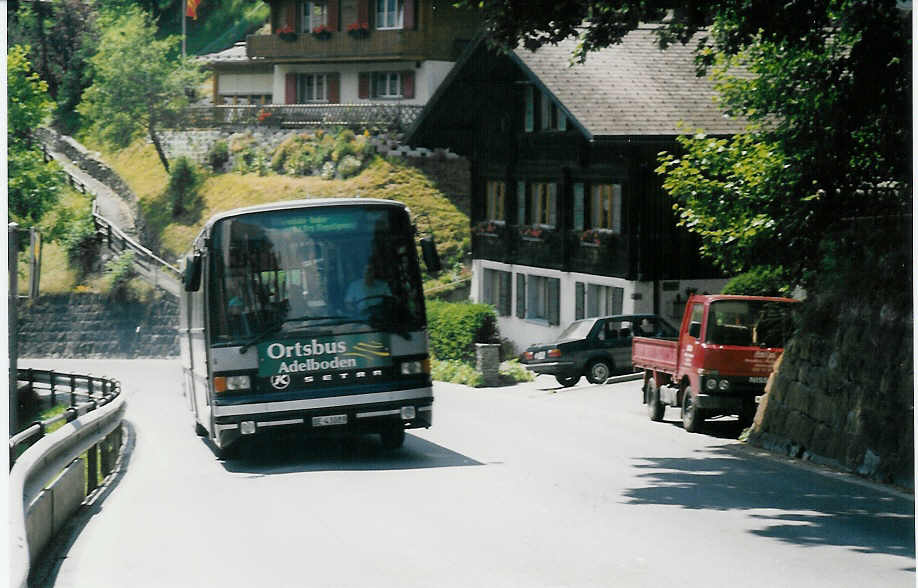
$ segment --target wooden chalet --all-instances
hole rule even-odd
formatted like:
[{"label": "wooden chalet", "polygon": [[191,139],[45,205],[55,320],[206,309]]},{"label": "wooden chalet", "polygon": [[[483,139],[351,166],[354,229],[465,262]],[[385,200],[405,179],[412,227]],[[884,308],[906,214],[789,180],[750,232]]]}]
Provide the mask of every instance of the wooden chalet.
[{"label": "wooden chalet", "polygon": [[267,0],[271,7],[269,32],[248,36],[244,44],[202,58],[214,72],[214,104],[359,104],[396,101],[407,104],[423,105],[429,99],[463,50],[475,36],[479,25],[478,13],[455,8],[446,0]]},{"label": "wooden chalet", "polygon": [[482,39],[470,46],[410,128],[406,143],[430,148],[447,147],[471,160],[473,277],[472,298],[496,306],[502,335],[521,345],[552,338],[575,319],[611,314],[653,312],[678,321],[688,292],[719,291],[725,280],[699,256],[697,239],[677,227],[671,201],[663,191],[661,178],[654,172],[659,151],[674,149],[676,135],[701,130],[710,135],[730,135],[742,131],[745,123],[720,112],[711,80],[696,77],[691,44],[659,50],[652,28],[642,28],[627,35],[622,43],[589,55],[584,64],[571,64],[575,40],[531,51],[495,52]]}]

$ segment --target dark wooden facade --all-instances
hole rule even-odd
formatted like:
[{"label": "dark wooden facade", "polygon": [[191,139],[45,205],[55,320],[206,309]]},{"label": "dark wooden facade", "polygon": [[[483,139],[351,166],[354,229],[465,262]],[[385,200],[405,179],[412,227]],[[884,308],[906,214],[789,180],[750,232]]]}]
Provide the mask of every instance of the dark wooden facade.
[{"label": "dark wooden facade", "polygon": [[[378,30],[375,22],[374,3],[369,0],[329,0],[328,33],[318,36],[302,31],[302,0],[275,0],[271,3],[271,35],[250,35],[247,39],[247,56],[288,62],[307,61],[322,61],[433,60],[454,61],[476,34],[481,21],[475,12],[453,7],[451,2],[443,0],[405,0],[404,28]],[[289,25],[295,33],[282,35],[277,32]]]},{"label": "dark wooden facade", "polygon": [[[473,256],[478,259],[641,281],[721,277],[698,253],[698,240],[677,226],[670,199],[662,190],[662,179],[654,173],[658,152],[675,148],[675,137],[592,137],[570,117],[565,130],[526,131],[524,105],[527,85],[541,91],[540,83],[510,56],[493,53],[482,42],[470,49],[432,99],[408,139],[412,144],[431,148],[447,147],[471,159],[471,219]],[[583,229],[574,229],[574,185],[589,183],[616,183],[622,186],[620,232],[604,235],[599,243],[582,240]],[[558,185],[557,221],[553,229],[541,231],[537,239],[523,233],[528,223],[526,207],[520,205],[519,182],[552,182]],[[485,185],[490,180],[503,180],[506,187],[503,223],[487,223],[485,208]]]}]

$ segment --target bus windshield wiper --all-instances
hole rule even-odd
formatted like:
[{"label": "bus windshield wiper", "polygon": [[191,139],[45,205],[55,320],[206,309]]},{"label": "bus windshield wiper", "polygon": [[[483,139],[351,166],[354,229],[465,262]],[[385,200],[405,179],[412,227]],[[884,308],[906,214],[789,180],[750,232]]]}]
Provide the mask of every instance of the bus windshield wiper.
[{"label": "bus windshield wiper", "polygon": [[267,337],[277,332],[285,324],[291,322],[295,322],[321,320],[345,318],[339,315],[325,316],[317,316],[306,315],[298,317],[292,317],[283,319],[272,324],[261,332],[255,335],[243,344],[240,348],[239,353],[244,354],[253,345],[263,340]]}]

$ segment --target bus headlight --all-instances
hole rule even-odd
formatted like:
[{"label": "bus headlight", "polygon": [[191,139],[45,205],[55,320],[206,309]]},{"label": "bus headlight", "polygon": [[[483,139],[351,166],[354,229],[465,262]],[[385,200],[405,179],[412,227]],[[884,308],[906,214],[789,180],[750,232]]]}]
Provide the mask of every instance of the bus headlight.
[{"label": "bus headlight", "polygon": [[430,361],[426,359],[424,360],[420,360],[406,361],[401,363],[400,370],[401,375],[416,375],[430,373]]},{"label": "bus headlight", "polygon": [[251,389],[251,379],[249,375],[236,375],[232,376],[214,376],[214,391],[217,393],[223,393],[227,391],[234,391],[247,390]]}]

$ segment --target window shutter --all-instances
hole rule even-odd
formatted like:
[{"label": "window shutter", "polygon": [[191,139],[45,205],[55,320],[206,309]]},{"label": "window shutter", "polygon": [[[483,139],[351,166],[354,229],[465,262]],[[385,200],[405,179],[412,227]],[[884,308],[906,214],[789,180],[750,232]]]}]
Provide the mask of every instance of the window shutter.
[{"label": "window shutter", "polygon": [[611,287],[611,314],[622,314],[623,310],[623,297],[624,289],[619,287]]},{"label": "window shutter", "polygon": [[415,94],[415,75],[413,71],[402,71],[400,77],[401,77],[402,91],[402,97],[409,99],[414,98]]},{"label": "window shutter", "polygon": [[519,225],[523,225],[526,224],[526,183],[522,181],[517,181],[517,220]]},{"label": "window shutter", "polygon": [[363,24],[369,24],[369,0],[358,0],[357,5],[357,19],[358,23]]},{"label": "window shutter", "polygon": [[335,73],[333,74],[328,74],[327,79],[328,88],[327,89],[327,99],[329,103],[334,104],[340,103],[340,78],[339,74]]},{"label": "window shutter", "polygon": [[612,186],[612,230],[616,233],[621,233],[622,227],[621,219],[622,211],[622,187],[619,183]]},{"label": "window shutter", "polygon": [[499,272],[500,280],[498,314],[501,316],[508,316],[511,312],[511,288],[512,284],[510,272]]},{"label": "window shutter", "polygon": [[550,325],[558,325],[560,322],[560,280],[556,278],[548,279],[548,307],[547,309],[548,321]]},{"label": "window shutter", "polygon": [[330,30],[335,31],[340,30],[339,23],[339,0],[328,0],[327,9],[327,25]]},{"label": "window shutter", "polygon": [[516,275],[516,316],[519,318],[525,318],[526,314],[526,275],[518,272]]},{"label": "window shutter", "polygon": [[293,73],[287,73],[285,77],[285,104],[295,104],[297,100],[296,94],[297,84],[297,74]]},{"label": "window shutter", "polygon": [[575,321],[584,318],[584,296],[585,292],[584,283],[580,282],[575,282]]},{"label": "window shutter", "polygon": [[558,119],[558,129],[562,131],[567,131],[567,118],[559,108],[557,113]]},{"label": "window shutter", "polygon": [[549,193],[548,202],[548,224],[552,226],[557,226],[557,210],[558,206],[557,189],[557,183],[550,183],[548,186],[548,195]]},{"label": "window shutter", "polygon": [[574,230],[582,231],[584,228],[584,183],[573,183],[573,195],[574,199],[573,206],[573,226]]},{"label": "window shutter", "polygon": [[534,127],[534,89],[531,85],[525,86],[525,113],[524,128],[525,132],[532,132]]},{"label": "window shutter", "polygon": [[416,2],[413,0],[405,0],[404,6],[403,29],[415,29],[416,25]]},{"label": "window shutter", "polygon": [[296,26],[296,18],[297,4],[295,0],[288,0],[285,9],[285,25],[290,27],[294,30],[298,30]]},{"label": "window shutter", "polygon": [[369,86],[370,88],[370,74],[365,72],[359,73],[358,88],[358,97],[362,99],[367,99],[370,95]]}]

